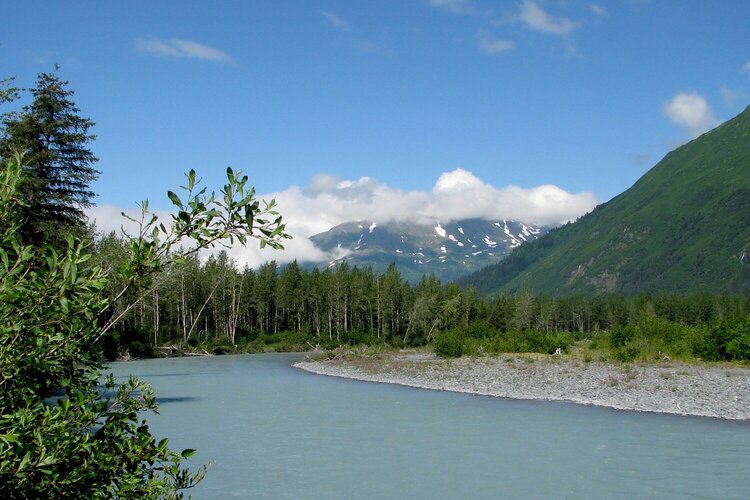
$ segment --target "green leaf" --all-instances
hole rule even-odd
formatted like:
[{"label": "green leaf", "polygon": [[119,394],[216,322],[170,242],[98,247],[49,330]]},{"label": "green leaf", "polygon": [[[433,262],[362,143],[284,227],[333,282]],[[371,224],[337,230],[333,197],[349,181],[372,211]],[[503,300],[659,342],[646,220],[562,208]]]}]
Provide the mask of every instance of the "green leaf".
[{"label": "green leaf", "polygon": [[24,456],[21,461],[17,469],[17,472],[20,472],[24,470],[28,465],[31,459],[31,453],[29,450]]},{"label": "green leaf", "polygon": [[4,441],[7,443],[13,443],[17,441],[19,435],[10,433],[8,434],[0,434],[0,440]]},{"label": "green leaf", "polygon": [[184,207],[183,206],[182,202],[177,194],[172,191],[168,191],[167,195],[174,205],[180,208]]}]

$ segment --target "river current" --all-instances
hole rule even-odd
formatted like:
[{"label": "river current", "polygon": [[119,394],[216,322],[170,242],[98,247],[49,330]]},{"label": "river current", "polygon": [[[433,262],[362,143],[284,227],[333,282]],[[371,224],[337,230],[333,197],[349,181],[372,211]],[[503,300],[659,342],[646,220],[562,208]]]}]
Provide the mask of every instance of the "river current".
[{"label": "river current", "polygon": [[260,354],[144,360],[108,365],[118,377],[137,376],[152,384],[161,405],[160,414],[147,416],[153,433],[159,438],[169,436],[172,449],[198,448],[190,464],[213,463],[204,481],[188,492],[193,498],[346,499],[579,498],[750,498],[750,422],[742,422],[622,411],[557,402],[521,401],[425,390],[314,375],[291,367],[301,354]]}]

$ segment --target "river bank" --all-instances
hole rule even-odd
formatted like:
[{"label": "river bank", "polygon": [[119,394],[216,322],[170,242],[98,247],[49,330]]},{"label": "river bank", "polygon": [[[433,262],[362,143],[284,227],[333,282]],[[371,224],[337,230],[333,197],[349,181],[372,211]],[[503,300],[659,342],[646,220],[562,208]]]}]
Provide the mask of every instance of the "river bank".
[{"label": "river bank", "polygon": [[627,410],[698,416],[736,420],[750,420],[750,369],[736,366],[715,366],[669,362],[642,364],[617,364],[583,361],[543,355],[506,355],[452,359],[439,359],[427,354],[388,353],[378,357],[364,357],[352,356],[339,359],[295,363],[295,367],[317,374],[430,389],[507,398],[562,401]]}]

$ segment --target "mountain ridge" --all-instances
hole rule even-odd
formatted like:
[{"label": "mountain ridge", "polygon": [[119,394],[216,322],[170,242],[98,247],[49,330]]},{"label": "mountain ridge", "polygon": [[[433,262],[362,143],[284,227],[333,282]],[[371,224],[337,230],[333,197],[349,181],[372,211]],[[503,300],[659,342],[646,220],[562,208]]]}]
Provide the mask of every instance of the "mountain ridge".
[{"label": "mountain ridge", "polygon": [[460,284],[473,286],[483,291],[514,291],[525,289],[553,295],[574,294],[621,293],[632,294],[646,291],[749,292],[750,288],[748,253],[750,246],[750,106],[739,115],[669,153],[627,190],[574,222],[553,230],[543,237],[518,249],[501,262],[459,280]]},{"label": "mountain ridge", "polygon": [[420,223],[408,221],[381,223],[365,220],[342,223],[325,232],[314,235],[310,239],[317,248],[335,256],[326,263],[316,264],[330,267],[343,262],[360,267],[370,266],[377,270],[384,271],[390,263],[394,262],[404,278],[415,283],[425,275],[436,274],[441,280],[450,281],[502,259],[513,249],[546,233],[548,227],[528,224],[508,219],[493,221],[477,218],[448,222]]}]

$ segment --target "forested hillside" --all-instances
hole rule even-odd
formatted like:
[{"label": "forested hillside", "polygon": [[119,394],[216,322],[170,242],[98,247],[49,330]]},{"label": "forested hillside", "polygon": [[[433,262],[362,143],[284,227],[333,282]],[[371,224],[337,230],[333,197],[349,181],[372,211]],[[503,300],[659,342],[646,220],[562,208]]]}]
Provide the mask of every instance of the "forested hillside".
[{"label": "forested hillside", "polygon": [[592,294],[614,292],[631,294],[646,291],[679,292],[746,292],[750,291],[750,157],[750,107],[743,113],[670,153],[628,190],[573,223],[552,231],[535,242],[522,246],[503,261],[467,277],[462,283],[486,291],[527,289],[556,295],[576,293]]}]

